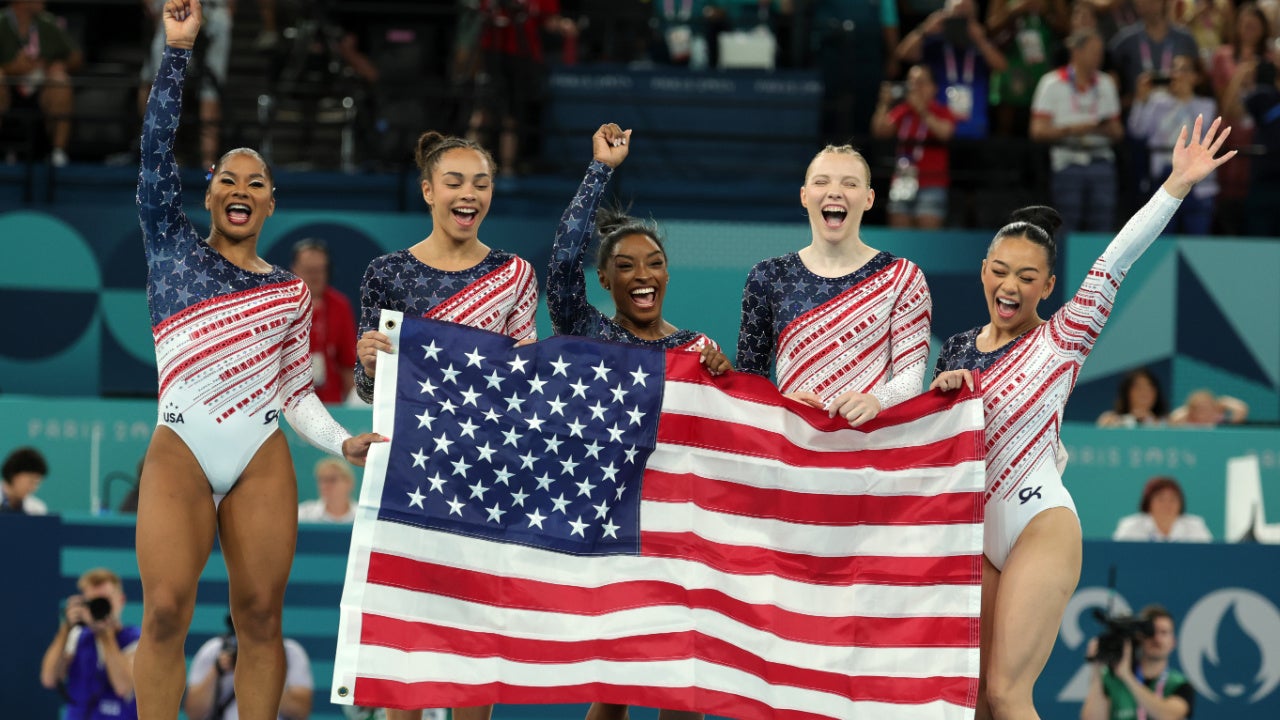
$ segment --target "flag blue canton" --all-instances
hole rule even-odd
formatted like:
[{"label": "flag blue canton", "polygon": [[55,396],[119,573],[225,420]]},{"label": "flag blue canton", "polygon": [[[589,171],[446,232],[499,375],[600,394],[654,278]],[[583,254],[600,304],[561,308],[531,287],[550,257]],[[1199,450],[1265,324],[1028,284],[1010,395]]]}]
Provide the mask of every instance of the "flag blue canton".
[{"label": "flag blue canton", "polygon": [[655,445],[663,388],[665,352],[579,338],[557,337],[519,348],[504,336],[451,323],[405,317],[400,336],[396,408],[389,463],[378,517],[436,530],[578,554],[636,554],[639,550],[640,485],[644,466]]}]

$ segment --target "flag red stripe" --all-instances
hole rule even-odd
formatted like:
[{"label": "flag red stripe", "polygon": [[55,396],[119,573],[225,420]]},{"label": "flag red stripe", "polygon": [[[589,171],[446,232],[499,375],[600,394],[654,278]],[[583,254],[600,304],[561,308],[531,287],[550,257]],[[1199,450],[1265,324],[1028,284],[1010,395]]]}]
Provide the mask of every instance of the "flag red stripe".
[{"label": "flag red stripe", "polygon": [[642,531],[641,553],[646,556],[683,558],[694,557],[703,564],[725,573],[736,575],[769,575],[802,583],[844,586],[856,584],[903,586],[950,585],[970,585],[980,583],[982,554],[914,557],[908,556],[836,556],[824,557],[745,546],[717,543],[690,532],[678,533]]},{"label": "flag red stripe", "polygon": [[708,610],[791,641],[826,645],[838,637],[843,645],[872,648],[901,647],[973,647],[975,617],[927,617],[889,618],[857,616],[850,608],[841,609],[851,614],[837,617],[818,617],[786,610],[770,605],[744,602],[715,589],[686,589],[673,582],[638,580],[614,583],[599,587],[581,587],[517,578],[503,577],[375,552],[370,555],[368,583],[444,596],[495,607],[588,616],[594,616],[646,607],[673,605]]},{"label": "flag red stripe", "polygon": [[779,488],[757,488],[738,483],[704,478],[692,473],[674,473],[646,469],[642,487],[642,499],[660,502],[691,502],[704,509],[735,515],[774,519],[797,523],[836,526],[890,524],[895,525],[915,525],[973,523],[983,503],[983,492],[972,492],[931,495],[878,496],[865,494],[841,495],[796,492]]},{"label": "flag red stripe", "polygon": [[408,652],[442,652],[476,658],[500,657],[517,663],[542,664],[565,664],[596,660],[639,663],[637,671],[649,660],[695,658],[746,672],[774,685],[813,689],[856,701],[918,704],[940,700],[964,705],[974,681],[964,677],[907,677],[859,676],[802,668],[766,660],[718,638],[695,632],[662,633],[628,637],[624,640],[595,640],[579,642],[563,642],[525,639],[366,614],[362,618],[362,644],[399,649]]}]

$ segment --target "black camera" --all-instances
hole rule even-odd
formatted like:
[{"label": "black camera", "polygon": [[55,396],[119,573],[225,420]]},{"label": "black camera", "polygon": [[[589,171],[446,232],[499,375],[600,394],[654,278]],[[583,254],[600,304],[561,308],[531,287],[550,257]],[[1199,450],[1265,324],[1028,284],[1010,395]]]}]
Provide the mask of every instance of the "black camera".
[{"label": "black camera", "polygon": [[1121,660],[1126,644],[1133,644],[1144,638],[1155,636],[1153,620],[1131,616],[1109,616],[1096,609],[1093,614],[1104,627],[1104,631],[1097,637],[1097,647],[1094,655],[1087,660],[1103,663],[1113,667]]},{"label": "black camera", "polygon": [[112,607],[110,599],[105,597],[96,597],[86,601],[85,605],[91,617],[95,621],[101,621],[109,617],[112,611]]},{"label": "black camera", "polygon": [[1155,87],[1167,86],[1171,84],[1171,75],[1160,73],[1151,75],[1151,84]]},{"label": "black camera", "polygon": [[228,631],[221,638],[221,652],[228,654],[231,659],[231,665],[233,669],[236,664],[238,653],[238,641],[230,614],[225,620]]}]

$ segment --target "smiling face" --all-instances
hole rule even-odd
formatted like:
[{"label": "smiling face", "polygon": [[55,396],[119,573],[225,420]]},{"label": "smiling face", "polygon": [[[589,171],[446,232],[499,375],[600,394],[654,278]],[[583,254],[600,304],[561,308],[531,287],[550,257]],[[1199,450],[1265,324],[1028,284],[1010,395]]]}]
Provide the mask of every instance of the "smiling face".
[{"label": "smiling face", "polygon": [[206,193],[205,207],[212,215],[213,233],[235,242],[257,238],[266,219],[274,212],[275,204],[272,191],[272,185],[267,169],[261,160],[245,152],[232,152],[226,156],[215,170]]},{"label": "smiling face", "polygon": [[665,253],[653,239],[642,233],[632,233],[620,239],[615,245],[607,264],[598,270],[599,282],[610,293],[616,306],[620,324],[629,329],[651,326],[662,323],[662,307],[669,278]]},{"label": "smiling face", "polygon": [[1051,293],[1055,280],[1048,265],[1048,257],[1045,248],[1021,236],[1008,236],[1000,239],[994,243],[987,258],[982,263],[981,276],[989,310],[991,324],[1003,333],[1019,335],[1038,324],[1037,304]]},{"label": "smiling face", "polygon": [[823,152],[812,161],[808,169],[805,185],[801,189],[801,204],[807,211],[814,238],[834,243],[857,236],[862,216],[874,203],[874,193],[870,185],[869,169],[861,157],[849,153],[835,152]]},{"label": "smiling face", "polygon": [[475,239],[492,201],[493,189],[492,168],[483,154],[469,148],[454,148],[441,154],[429,180],[422,183],[423,198],[431,208],[434,227],[455,242],[460,243]]}]

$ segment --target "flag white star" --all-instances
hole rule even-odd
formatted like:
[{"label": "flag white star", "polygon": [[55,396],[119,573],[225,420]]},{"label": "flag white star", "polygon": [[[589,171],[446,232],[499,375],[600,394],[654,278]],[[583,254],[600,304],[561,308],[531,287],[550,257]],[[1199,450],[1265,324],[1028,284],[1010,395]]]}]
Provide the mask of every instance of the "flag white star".
[{"label": "flag white star", "polygon": [[422,495],[419,488],[415,487],[414,493],[405,493],[409,496],[410,502],[410,507],[416,507],[424,509],[423,501],[426,496]]},{"label": "flag white star", "polygon": [[536,373],[535,376],[528,380],[529,384],[529,392],[534,393],[543,394],[543,388],[548,382],[541,380],[539,376]]},{"label": "flag white star", "polygon": [[474,366],[481,369],[481,362],[486,358],[479,353],[478,346],[470,353],[466,353],[465,355],[468,359],[467,366]]},{"label": "flag white star", "polygon": [[498,483],[509,486],[509,481],[512,476],[513,478],[513,473],[509,472],[505,464],[503,467],[495,471],[495,482]]},{"label": "flag white star", "polygon": [[591,506],[596,510],[596,519],[606,518],[610,507],[604,500],[598,505]]},{"label": "flag white star", "polygon": [[574,461],[571,455],[568,459],[559,461],[562,466],[562,475],[566,474],[572,476],[576,468],[580,463]]},{"label": "flag white star", "polygon": [[425,408],[421,415],[414,416],[419,420],[418,428],[426,427],[429,431],[430,430],[435,419]]},{"label": "flag white star", "polygon": [[435,491],[443,494],[443,488],[447,481],[440,476],[439,472],[437,472],[427,481],[431,483],[430,491]]},{"label": "flag white star", "polygon": [[500,423],[501,416],[490,407],[486,411],[484,417],[485,421],[491,421],[495,423]]},{"label": "flag white star", "polygon": [[605,366],[603,359],[601,359],[599,366],[592,366],[591,368],[595,373],[595,379],[603,380],[607,382],[608,380],[608,375],[611,369]]},{"label": "flag white star", "polygon": [[620,383],[619,385],[609,390],[613,394],[614,402],[618,403],[622,403],[627,392]]},{"label": "flag white star", "polygon": [[581,438],[583,437],[582,431],[587,426],[579,422],[576,418],[572,422],[567,425],[571,437],[574,436]]},{"label": "flag white star", "polygon": [[554,436],[543,438],[543,439],[546,444],[546,452],[556,454],[558,455],[558,450],[563,441]]},{"label": "flag white star", "polygon": [[470,498],[484,500],[484,495],[489,489],[480,481],[476,481],[476,483],[470,486],[471,493]]},{"label": "flag white star", "polygon": [[479,426],[473,423],[470,418],[465,418],[463,422],[459,426],[461,432],[460,437],[470,437],[475,440],[475,430],[479,428]]},{"label": "flag white star", "polygon": [[552,512],[560,511],[563,515],[570,501],[564,497],[562,492],[559,497],[552,499],[553,505]]},{"label": "flag white star", "polygon": [[570,365],[569,363],[563,361],[563,357],[562,355],[550,363],[553,367],[553,376],[557,374],[561,375],[567,378],[567,370]]},{"label": "flag white star", "polygon": [[501,516],[507,512],[501,509],[499,504],[496,501],[494,506],[486,509],[488,516],[488,520],[490,520],[501,523]]},{"label": "flag white star", "polygon": [[603,533],[603,537],[611,537],[615,539],[618,539],[616,532],[620,527],[619,525],[613,524],[611,520],[606,520],[606,523],[602,527]]},{"label": "flag white star", "polygon": [[456,384],[457,382],[456,378],[460,373],[460,371],[456,370],[452,363],[446,368],[441,370],[444,377],[444,381]]},{"label": "flag white star", "polygon": [[478,460],[488,462],[492,462],[492,456],[497,450],[491,447],[487,441],[485,444],[476,448],[476,449],[479,454]]},{"label": "flag white star", "polygon": [[589,407],[593,417],[593,420],[597,420],[604,421],[604,416],[606,409],[597,399],[595,404]]},{"label": "flag white star", "polygon": [[591,496],[591,492],[595,489],[596,485],[590,482],[589,479],[583,478],[585,479],[575,484],[579,489],[578,495],[584,495],[590,498]]},{"label": "flag white star", "polygon": [[617,473],[619,472],[619,468],[615,468],[613,463],[611,462],[602,468],[601,469],[604,474],[603,479],[616,482],[617,480]]},{"label": "flag white star", "polygon": [[453,471],[453,475],[461,475],[464,479],[466,476],[466,472],[473,466],[466,462],[464,458],[460,458],[452,463],[454,469]]},{"label": "flag white star", "polygon": [[535,479],[539,490],[547,491],[549,494],[550,487],[554,480],[549,475],[545,470],[543,474]]},{"label": "flag white star", "polygon": [[549,414],[558,414],[562,416],[564,415],[563,408],[568,404],[561,401],[559,396],[557,396],[553,399],[546,401],[550,408]]},{"label": "flag white star", "polygon": [[419,382],[421,388],[420,390],[420,394],[426,393],[434,396],[434,392],[438,388],[428,380],[424,380]]},{"label": "flag white star", "polygon": [[621,501],[626,488],[626,483],[622,483],[616,490],[616,495],[615,500]]},{"label": "flag white star", "polygon": [[638,451],[633,444],[629,449],[623,450],[626,456],[625,461],[634,465],[636,456]]},{"label": "flag white star", "polygon": [[637,425],[641,425],[641,420],[646,414],[646,413],[639,411],[638,407],[627,411],[626,413],[630,418],[630,424]]},{"label": "flag white star", "polygon": [[516,412],[521,412],[522,410],[523,399],[513,393],[513,395],[505,399],[507,403],[508,410]]},{"label": "flag white star", "polygon": [[421,467],[426,470],[426,461],[429,456],[424,453],[424,448],[420,448],[418,452],[411,455],[414,458],[413,467]]},{"label": "flag white star", "polygon": [[649,374],[644,372],[643,367],[636,367],[638,368],[630,373],[633,379],[633,387],[636,385],[647,386],[645,381]]},{"label": "flag white star", "polygon": [[585,449],[587,453],[587,457],[599,459],[599,453],[604,448],[593,439],[591,443],[585,446]]},{"label": "flag white star", "polygon": [[539,418],[537,414],[535,413],[526,418],[526,421],[530,429],[536,432],[541,430],[541,427],[545,421]]},{"label": "flag white star", "polygon": [[530,496],[521,489],[516,489],[518,490],[511,495],[512,498],[513,506],[517,505],[523,507],[525,500]]},{"label": "flag white star", "polygon": [[456,406],[447,398],[440,402],[440,412],[447,412],[456,415]]},{"label": "flag white star", "polygon": [[512,427],[502,433],[504,437],[503,445],[510,445],[513,447],[518,447],[517,443],[522,438],[522,434],[517,432],[514,427]]},{"label": "flag white star", "polygon": [[582,383],[580,379],[569,386],[573,391],[573,397],[582,397],[585,401],[586,397],[586,391],[589,387]]},{"label": "flag white star", "polygon": [[585,539],[585,530],[590,524],[581,521],[581,515],[579,515],[577,520],[569,523],[572,526],[571,535],[579,535]]},{"label": "flag white star", "polygon": [[526,373],[525,366],[528,362],[525,358],[517,357],[509,363],[512,372],[517,372]]},{"label": "flag white star", "polygon": [[453,441],[449,440],[446,434],[442,433],[441,436],[434,439],[436,446],[436,451],[447,453],[448,449],[453,443]]},{"label": "flag white star", "polygon": [[533,455],[531,451],[519,457],[522,462],[521,469],[528,469],[532,470],[537,457]]},{"label": "flag white star", "polygon": [[474,386],[469,386],[467,390],[461,392],[463,405],[470,405],[478,407],[477,399],[481,396],[481,393],[474,391]]},{"label": "flag white star", "polygon": [[537,527],[540,529],[544,529],[542,523],[547,517],[542,515],[536,507],[533,513],[525,513],[529,519],[529,527]]},{"label": "flag white star", "polygon": [[437,347],[433,339],[429,346],[425,345],[421,346],[425,352],[424,359],[437,360],[438,358],[438,354],[442,348]]},{"label": "flag white star", "polygon": [[449,515],[456,514],[460,517],[462,516],[462,510],[465,506],[465,503],[457,500],[456,494],[452,500],[447,502],[450,507]]},{"label": "flag white star", "polygon": [[622,429],[618,428],[617,422],[610,428],[605,429],[610,435],[611,442],[621,442],[621,438],[624,432]]},{"label": "flag white star", "polygon": [[501,384],[506,378],[499,376],[495,369],[489,376],[484,376],[487,381],[487,387],[501,389]]}]

